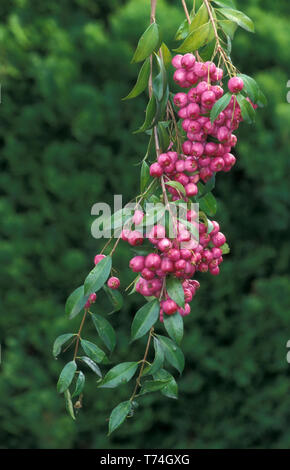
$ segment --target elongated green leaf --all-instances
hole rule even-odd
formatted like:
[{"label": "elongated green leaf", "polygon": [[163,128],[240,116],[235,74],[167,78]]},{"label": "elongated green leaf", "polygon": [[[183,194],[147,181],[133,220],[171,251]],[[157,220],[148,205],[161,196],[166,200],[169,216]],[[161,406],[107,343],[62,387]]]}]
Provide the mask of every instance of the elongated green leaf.
[{"label": "elongated green leaf", "polygon": [[251,100],[256,104],[257,100],[259,92],[259,87],[255,80],[251,77],[244,74],[238,74],[237,76],[242,79],[244,83],[244,87],[243,90]]},{"label": "elongated green leaf", "polygon": [[210,115],[211,122],[214,122],[222,111],[227,107],[230,101],[232,96],[230,93],[227,93],[221,97],[214,105],[211,110]]},{"label": "elongated green leaf", "polygon": [[146,381],[142,384],[142,387],[139,393],[139,395],[143,395],[147,393],[153,392],[160,391],[167,385],[169,384],[169,380],[150,380]]},{"label": "elongated green leaf", "polygon": [[159,370],[160,370],[163,365],[164,361],[164,353],[163,349],[159,340],[154,335],[153,342],[154,342],[155,356],[154,360],[151,366],[147,367],[144,371],[143,375],[147,375],[149,374],[153,375]]},{"label": "elongated green leaf", "polygon": [[154,54],[158,66],[159,72],[153,79],[153,92],[158,102],[161,102],[162,99],[165,94],[167,85],[167,76],[165,67],[162,59],[156,54]]},{"label": "elongated green leaf", "polygon": [[131,91],[123,100],[131,99],[136,97],[142,93],[148,85],[148,83],[150,72],[150,62],[149,58],[147,59],[146,59],[142,66],[138,75],[137,81],[135,85]]},{"label": "elongated green leaf", "polygon": [[147,165],[146,161],[143,161],[141,168],[140,181],[140,187],[141,195],[145,190],[147,185],[150,179],[150,172],[148,164]]},{"label": "elongated green leaf", "polygon": [[85,382],[85,376],[82,371],[79,371],[78,377],[76,382],[76,386],[74,391],[72,397],[73,398],[80,395],[84,388]]},{"label": "elongated green leaf", "polygon": [[252,105],[251,104],[243,95],[239,94],[237,96],[237,100],[240,107],[243,120],[251,124],[252,123],[255,121],[255,111]]},{"label": "elongated green leaf", "polygon": [[155,323],[158,320],[160,308],[159,303],[157,299],[149,302],[139,309],[136,314],[133,320],[131,328],[131,337],[133,341],[145,335]]},{"label": "elongated green leaf", "polygon": [[71,293],[66,302],[65,309],[65,313],[69,315],[70,319],[74,318],[84,307],[89,297],[89,295],[85,295],[84,292],[84,286],[80,286]]},{"label": "elongated green leaf", "polygon": [[183,185],[177,181],[169,181],[165,183],[165,184],[171,187],[172,187],[178,191],[183,195],[186,195],[186,193],[185,189]]},{"label": "elongated green leaf", "polygon": [[118,311],[123,307],[123,303],[124,303],[122,294],[117,290],[110,289],[105,285],[104,284],[103,288],[111,303],[113,307],[113,311],[110,312],[109,315]]},{"label": "elongated green leaf", "polygon": [[170,143],[169,133],[168,135],[167,127],[167,123],[161,122],[159,122],[158,125],[158,133],[160,148],[161,151],[165,153],[168,148]]},{"label": "elongated green leaf", "polygon": [[163,42],[161,46],[161,51],[164,64],[166,68],[170,66],[172,58],[172,55],[166,44]]},{"label": "elongated green leaf", "polygon": [[[208,192],[208,193],[199,199],[198,200],[200,210],[206,213],[208,216],[213,217],[216,213],[217,207],[217,203],[215,198],[211,192]],[[198,183],[198,187],[201,188],[201,192],[203,187],[200,183]]]},{"label": "elongated green leaf", "polygon": [[108,221],[109,226],[108,229],[113,228],[111,229],[115,229],[121,227],[132,218],[133,212],[132,208],[124,207],[113,214]]},{"label": "elongated green leaf", "polygon": [[231,8],[235,9],[236,6],[234,1],[232,0],[213,0],[214,3],[222,7]]},{"label": "elongated green leaf", "polygon": [[214,32],[212,26],[210,22],[208,22],[189,34],[181,45],[175,51],[179,53],[183,53],[192,52],[198,49],[206,44],[211,41],[214,37]]},{"label": "elongated green leaf", "polygon": [[159,36],[158,25],[154,22],[148,27],[141,37],[139,41],[135,52],[133,57],[132,62],[138,62],[142,61],[151,55],[151,54],[155,49],[158,45],[159,41]]},{"label": "elongated green leaf", "polygon": [[183,353],[179,347],[170,339],[164,336],[158,335],[157,336],[160,341],[163,348],[166,360],[175,368],[177,369],[180,374],[181,374],[184,368],[184,357]]},{"label": "elongated green leaf", "polygon": [[68,389],[64,391],[65,402],[66,404],[66,408],[69,414],[74,421],[75,419],[75,417],[73,405],[71,398],[71,395],[69,389]]},{"label": "elongated green leaf", "polygon": [[206,7],[204,3],[203,3],[200,8],[199,8],[190,25],[189,26],[189,32],[191,32],[195,31],[201,26],[207,23],[208,21],[208,12]]},{"label": "elongated green leaf", "polygon": [[82,356],[78,358],[83,361],[90,369],[100,377],[102,377],[102,375],[101,371],[99,367],[93,360],[88,357],[84,356]]},{"label": "elongated green leaf", "polygon": [[130,413],[132,405],[131,401],[128,400],[121,403],[114,408],[111,413],[109,420],[109,431],[108,435],[109,435],[117,429],[125,420],[128,414]]},{"label": "elongated green leaf", "polygon": [[92,314],[92,316],[93,322],[95,326],[100,337],[109,350],[112,352],[115,347],[116,343],[116,335],[115,331],[107,319],[106,319],[100,315],[96,314]]},{"label": "elongated green leaf", "polygon": [[267,105],[267,99],[265,95],[264,94],[260,88],[259,90],[257,101],[257,103],[256,103],[259,107],[263,107]]},{"label": "elongated green leaf", "polygon": [[64,334],[57,337],[53,345],[53,354],[55,357],[59,355],[60,354],[62,345],[64,344],[76,334],[68,333],[68,334]]},{"label": "elongated green leaf", "polygon": [[109,370],[101,382],[97,383],[99,388],[114,388],[122,384],[126,383],[132,378],[136,371],[138,366],[138,362],[125,362],[121,363]]},{"label": "elongated green leaf", "polygon": [[183,40],[187,37],[189,30],[189,25],[187,19],[185,19],[180,25],[177,31],[175,36],[175,40]]},{"label": "elongated green leaf", "polygon": [[235,22],[236,23],[241,27],[246,30],[253,33],[255,30],[254,24],[252,20],[246,15],[240,11],[232,9],[233,8],[222,8],[218,10],[218,11],[224,15],[224,16],[230,20]]},{"label": "elongated green leaf", "polygon": [[166,330],[169,335],[173,340],[175,343],[180,344],[183,337],[183,318],[178,312],[173,315],[166,315],[164,319],[164,325]]},{"label": "elongated green leaf", "polygon": [[146,110],[145,120],[143,124],[140,128],[133,132],[135,134],[143,132],[150,128],[152,126],[156,112],[156,100],[154,95],[152,95],[147,105]]},{"label": "elongated green leaf", "polygon": [[215,48],[215,40],[212,40],[203,47],[200,49],[199,54],[204,62],[209,61],[211,60],[214,54]]},{"label": "elongated green leaf", "polygon": [[93,269],[88,275],[85,281],[84,285],[85,295],[92,294],[90,293],[96,292],[102,288],[109,276],[111,270],[112,264],[112,260],[110,256],[107,256],[101,260]]},{"label": "elongated green leaf", "polygon": [[176,302],[179,306],[183,308],[185,304],[183,287],[182,286],[181,280],[171,276],[167,278],[166,283],[166,287],[169,297]]},{"label": "elongated green leaf", "polygon": [[73,379],[75,372],[77,368],[76,363],[75,361],[71,361],[65,365],[61,372],[57,385],[57,392],[62,393],[66,390],[67,390],[71,383]]},{"label": "elongated green leaf", "polygon": [[154,376],[155,381],[156,380],[168,380],[168,384],[161,390],[161,393],[165,396],[169,398],[176,399],[178,398],[178,387],[176,382],[174,378],[170,373],[163,369],[159,370]]},{"label": "elongated green leaf", "polygon": [[220,20],[219,19],[218,24],[227,36],[228,35],[232,40],[234,37],[234,35],[237,29],[237,24],[229,20]]},{"label": "elongated green leaf", "polygon": [[213,174],[213,176],[207,181],[205,185],[202,185],[202,183],[200,183],[200,187],[198,195],[199,198],[201,198],[214,189],[215,185],[215,174]]},{"label": "elongated green leaf", "polygon": [[105,355],[104,351],[98,347],[98,346],[91,342],[83,339],[81,339],[81,345],[84,351],[88,356],[90,358],[97,363],[101,363],[105,356]]}]

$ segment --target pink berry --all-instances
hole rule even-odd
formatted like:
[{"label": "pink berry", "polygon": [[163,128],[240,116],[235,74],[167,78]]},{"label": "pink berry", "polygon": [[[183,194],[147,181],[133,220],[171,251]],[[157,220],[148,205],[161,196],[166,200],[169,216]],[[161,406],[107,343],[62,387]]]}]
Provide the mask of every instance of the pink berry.
[{"label": "pink berry", "polygon": [[164,301],[162,305],[163,310],[167,315],[171,315],[175,313],[177,311],[178,307],[176,303],[171,299],[168,299]]},{"label": "pink berry", "polygon": [[157,245],[159,250],[163,252],[166,252],[171,249],[172,245],[172,243],[168,238],[164,238],[160,240],[159,240]]},{"label": "pink berry", "polygon": [[147,255],[145,261],[145,267],[151,270],[158,270],[161,264],[161,260],[160,255],[159,255],[155,253],[151,253]]},{"label": "pink berry", "polygon": [[143,242],[143,235],[138,231],[135,230],[131,232],[128,237],[128,243],[132,246],[137,246],[142,244]]},{"label": "pink berry", "polygon": [[223,245],[226,241],[226,238],[223,233],[219,232],[216,232],[212,237],[212,243],[213,243],[215,247],[219,247]]},{"label": "pink berry", "polygon": [[181,68],[181,61],[183,57],[181,54],[178,54],[173,57],[172,62],[173,67],[177,68]]},{"label": "pink berry", "polygon": [[94,261],[95,265],[97,265],[100,261],[106,257],[106,256],[102,254],[99,254],[95,256]]},{"label": "pink berry", "polygon": [[181,60],[181,64],[185,69],[189,69],[195,65],[196,60],[194,55],[190,53],[186,53],[182,58]]},{"label": "pink berry", "polygon": [[145,257],[143,256],[136,256],[132,258],[129,263],[129,267],[131,268],[133,272],[141,272],[143,269],[145,265]]},{"label": "pink berry", "polygon": [[144,213],[142,211],[138,210],[136,210],[133,216],[132,220],[135,225],[139,225],[142,221],[144,216]]},{"label": "pink berry", "polygon": [[189,197],[191,197],[197,195],[198,191],[198,187],[194,183],[190,183],[185,186],[186,195]]},{"label": "pink berry", "polygon": [[242,79],[238,77],[232,77],[228,82],[228,87],[230,92],[233,93],[238,93],[243,89],[244,85],[244,83]]},{"label": "pink berry", "polygon": [[118,289],[120,285],[120,281],[118,277],[113,277],[115,276],[111,277],[110,277],[107,283],[107,284],[109,288],[115,290],[113,289]]},{"label": "pink berry", "polygon": [[182,107],[186,106],[188,101],[187,94],[182,92],[178,92],[174,97],[174,104],[178,107],[182,108]]},{"label": "pink berry", "polygon": [[150,167],[150,175],[154,177],[161,177],[163,173],[163,170],[160,164],[156,162],[157,163],[153,163]]}]

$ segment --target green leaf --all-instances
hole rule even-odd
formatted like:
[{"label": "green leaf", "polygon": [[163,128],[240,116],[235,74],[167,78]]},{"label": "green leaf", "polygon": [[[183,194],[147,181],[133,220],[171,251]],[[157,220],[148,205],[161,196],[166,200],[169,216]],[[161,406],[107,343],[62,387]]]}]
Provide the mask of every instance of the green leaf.
[{"label": "green leaf", "polygon": [[191,32],[195,31],[200,27],[208,22],[208,12],[206,7],[204,3],[203,3],[200,8],[199,8],[190,25],[189,26],[189,32]]},{"label": "green leaf", "polygon": [[231,8],[222,8],[218,10],[218,11],[224,15],[224,16],[230,20],[235,22],[236,23],[241,27],[246,30],[253,33],[255,30],[254,24],[252,20],[246,15],[242,12]]},{"label": "green leaf", "polygon": [[227,107],[230,102],[232,95],[229,93],[227,93],[221,97],[214,105],[211,110],[210,115],[211,122],[214,122],[222,111]]},{"label": "green leaf", "polygon": [[85,382],[85,376],[82,371],[79,371],[78,377],[76,382],[76,386],[74,391],[72,397],[73,398],[80,395],[84,388]]},{"label": "green leaf", "polygon": [[165,153],[168,148],[170,143],[169,135],[167,131],[167,127],[164,122],[159,122],[157,127],[159,140],[160,150]]},{"label": "green leaf", "polygon": [[172,55],[169,49],[165,43],[163,42],[161,46],[161,52],[164,64],[166,68],[170,66],[172,58]]},{"label": "green leaf", "polygon": [[167,185],[172,187],[178,191],[183,195],[184,195],[185,197],[186,193],[184,186],[180,183],[176,181],[169,181],[165,183]]},{"label": "green leaf", "polygon": [[234,37],[234,35],[237,29],[237,24],[229,20],[220,20],[219,19],[218,24],[227,36],[228,35],[232,40]]},{"label": "green leaf", "polygon": [[109,420],[109,431],[108,435],[109,435],[117,429],[125,420],[127,416],[130,412],[131,410],[132,404],[130,400],[121,403],[114,408],[111,413]]},{"label": "green leaf", "polygon": [[170,339],[164,336],[158,335],[157,336],[160,341],[163,348],[166,360],[175,368],[177,369],[180,374],[181,374],[184,368],[184,357],[183,353],[179,347]]},{"label": "green leaf", "polygon": [[183,337],[183,318],[178,312],[173,315],[166,315],[164,318],[164,325],[166,330],[169,335],[173,340],[175,343],[180,344]]},{"label": "green leaf", "polygon": [[222,250],[222,254],[225,255],[230,253],[230,249],[228,244],[226,243],[219,248]]},{"label": "green leaf", "polygon": [[148,164],[147,165],[146,161],[143,161],[141,168],[140,181],[140,187],[141,195],[145,190],[147,185],[150,179],[150,172]]},{"label": "green leaf", "polygon": [[257,103],[256,103],[259,107],[263,107],[267,105],[267,99],[265,95],[264,94],[260,88],[259,90],[257,101]]},{"label": "green leaf", "polygon": [[64,391],[65,402],[66,404],[66,408],[69,414],[72,418],[74,420],[75,420],[75,416],[74,412],[73,403],[72,403],[70,391],[68,389]]},{"label": "green leaf", "polygon": [[103,288],[110,301],[113,306],[114,310],[109,313],[110,314],[114,313],[118,311],[123,307],[123,303],[124,303],[122,294],[117,290],[110,289],[105,285],[104,284]]},{"label": "green leaf", "polygon": [[204,62],[209,61],[211,60],[214,54],[215,48],[215,44],[216,46],[215,40],[213,40],[208,43],[208,44],[201,48],[201,49],[199,52],[199,53],[201,57]]},{"label": "green leaf", "polygon": [[71,319],[75,317],[84,307],[89,297],[89,295],[85,295],[84,292],[84,286],[80,286],[71,293],[66,302],[65,307],[65,313],[70,316],[68,317]]},{"label": "green leaf", "polygon": [[189,25],[187,19],[185,19],[180,25],[177,31],[175,36],[175,40],[183,40],[187,37],[189,30]]},{"label": "green leaf", "polygon": [[53,345],[53,356],[57,356],[60,354],[62,345],[64,344],[76,334],[69,333],[67,334],[63,334],[56,338]]},{"label": "green leaf", "polygon": [[235,9],[236,5],[235,7],[235,2],[232,0],[213,0],[214,3],[222,7],[231,8]]},{"label": "green leaf", "polygon": [[102,375],[101,371],[99,367],[93,360],[88,357],[84,356],[82,356],[78,358],[83,361],[90,369],[100,377],[102,377]]},{"label": "green leaf", "polygon": [[157,299],[149,302],[140,308],[137,312],[133,320],[131,328],[131,337],[133,341],[145,335],[155,323],[158,320],[160,308],[159,303]]},{"label": "green leaf", "polygon": [[133,212],[132,208],[125,207],[115,212],[110,218],[108,222],[109,222],[109,228],[115,229],[121,227],[131,218],[132,218]]},{"label": "green leaf", "polygon": [[88,356],[90,358],[97,363],[101,363],[105,356],[105,355],[104,351],[98,347],[98,346],[91,342],[83,339],[81,339],[81,345],[84,351]]},{"label": "green leaf", "polygon": [[167,85],[167,76],[165,67],[162,59],[156,54],[154,54],[158,66],[159,72],[153,79],[152,85],[153,87],[153,92],[158,102],[161,102],[162,99],[165,94]]},{"label": "green leaf", "polygon": [[164,352],[160,342],[157,337],[154,336],[153,339],[154,344],[155,356],[153,363],[148,367],[145,369],[143,375],[147,375],[149,374],[153,375],[163,366],[164,360]]},{"label": "green leaf", "polygon": [[135,134],[143,132],[150,128],[152,126],[156,112],[157,107],[156,106],[156,100],[154,95],[152,95],[147,105],[146,109],[145,120],[143,124],[140,128],[133,132]]},{"label": "green leaf", "polygon": [[208,180],[204,186],[202,186],[201,187],[202,183],[200,183],[200,188],[202,188],[202,190],[198,195],[199,198],[201,198],[214,189],[215,185],[215,176],[216,178],[215,172],[212,177]]},{"label": "green leaf", "polygon": [[149,381],[150,380],[146,381],[142,384],[142,387],[139,393],[139,395],[143,395],[147,393],[159,391],[163,389],[169,382],[169,380],[155,380]]},{"label": "green leaf", "polygon": [[243,95],[239,94],[237,96],[237,101],[241,109],[241,112],[243,120],[251,124],[252,123],[255,121],[255,111],[252,105],[251,104]]},{"label": "green leaf", "polygon": [[238,74],[237,76],[242,79],[244,83],[244,87],[243,90],[251,100],[255,103],[256,103],[258,98],[259,92],[259,87],[255,80],[251,77],[244,74]]},{"label": "green leaf", "polygon": [[181,46],[176,49],[175,48],[175,52],[180,53],[185,53],[195,51],[206,44],[212,40],[214,36],[214,32],[212,26],[210,22],[208,22],[189,34],[181,45]]},{"label": "green leaf", "polygon": [[72,381],[77,368],[76,363],[74,360],[66,364],[62,370],[57,384],[57,392],[62,393],[66,390],[67,390],[70,385]]},{"label": "green leaf", "polygon": [[120,385],[126,383],[132,378],[136,371],[138,367],[138,362],[125,362],[117,365],[108,371],[102,381],[98,383],[98,388],[114,388]]},{"label": "green leaf", "polygon": [[168,384],[162,389],[161,393],[165,396],[169,398],[176,399],[178,398],[178,387],[176,382],[174,378],[170,373],[163,369],[159,370],[154,376],[155,381],[156,380],[168,380]]},{"label": "green leaf", "polygon": [[107,319],[106,319],[100,315],[96,314],[92,314],[92,316],[93,322],[95,326],[100,337],[111,353],[115,347],[116,343],[116,335],[115,331]]},{"label": "green leaf", "polygon": [[92,294],[90,293],[96,292],[102,288],[109,276],[111,270],[112,264],[112,258],[109,256],[104,257],[93,269],[86,278],[84,285],[85,295]]},{"label": "green leaf", "polygon": [[147,59],[146,59],[142,66],[138,75],[137,81],[135,85],[131,91],[123,100],[131,99],[136,97],[142,93],[148,85],[148,83],[150,72],[150,62],[149,58]]},{"label": "green leaf", "polygon": [[166,287],[169,297],[176,302],[179,306],[183,308],[185,304],[183,287],[180,279],[170,276],[166,279]]},{"label": "green leaf", "polygon": [[138,62],[142,61],[151,55],[154,50],[158,45],[159,41],[159,36],[158,25],[154,22],[147,28],[139,40],[138,44],[131,62]]},{"label": "green leaf", "polygon": [[[213,217],[216,213],[217,207],[217,203],[215,198],[211,192],[208,193],[197,200],[198,201],[200,210],[204,212],[209,216]],[[202,189],[201,183],[198,183],[199,190],[201,187]]]}]

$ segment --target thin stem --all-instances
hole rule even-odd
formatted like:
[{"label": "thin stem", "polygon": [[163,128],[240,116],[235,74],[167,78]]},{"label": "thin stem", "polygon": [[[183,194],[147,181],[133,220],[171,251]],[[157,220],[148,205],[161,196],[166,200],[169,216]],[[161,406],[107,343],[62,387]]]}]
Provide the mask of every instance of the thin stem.
[{"label": "thin stem", "polygon": [[185,0],[181,0],[185,13],[188,23],[191,24],[191,21],[189,13],[187,7]]},{"label": "thin stem", "polygon": [[73,360],[75,360],[77,356],[79,344],[80,337],[82,330],[86,317],[88,310],[89,309],[85,309],[83,317],[80,325],[79,330],[77,334],[77,338],[74,353]]},{"label": "thin stem", "polygon": [[131,402],[135,398],[138,388],[141,387],[140,381],[145,365],[147,362],[147,357],[149,350],[150,345],[152,336],[154,331],[154,327],[151,327],[148,338],[147,342],[143,359],[140,361],[141,363],[140,371],[136,380],[136,384],[130,400]]}]

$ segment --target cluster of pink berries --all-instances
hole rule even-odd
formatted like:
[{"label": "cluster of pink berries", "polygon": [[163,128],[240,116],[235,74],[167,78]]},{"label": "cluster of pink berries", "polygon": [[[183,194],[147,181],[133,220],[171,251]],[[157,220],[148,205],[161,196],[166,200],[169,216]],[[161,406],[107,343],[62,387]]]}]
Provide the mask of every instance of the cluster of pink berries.
[{"label": "cluster of pink berries", "polygon": [[[160,320],[163,321],[163,313],[170,315],[177,311],[183,316],[190,314],[190,307],[189,303],[192,299],[199,287],[199,282],[193,279],[191,279],[197,271],[204,272],[209,271],[214,275],[219,274],[219,265],[223,260],[221,247],[226,241],[224,234],[219,231],[219,225],[216,221],[212,221],[212,230],[209,234],[207,226],[203,223],[198,222],[198,214],[190,209],[187,213],[187,221],[193,224],[199,230],[199,240],[196,240],[182,222],[176,221],[176,234],[173,240],[166,237],[166,230],[163,225],[157,224],[152,228],[148,235],[148,239],[152,244],[157,252],[152,252],[145,256],[138,255],[133,257],[130,261],[129,265],[133,272],[140,273],[140,277],[136,284],[136,291],[146,297],[153,296],[157,298],[164,297],[161,303],[160,316]],[[166,276],[171,275],[181,280],[183,288],[186,303],[184,308],[180,308],[173,299],[169,298],[166,289]],[[122,239],[130,243],[130,236],[135,230],[130,232],[127,230],[122,232]],[[144,236],[140,233],[139,241]]]},{"label": "cluster of pink berries", "polygon": [[236,162],[236,158],[230,152],[237,142],[237,138],[232,132],[237,129],[242,118],[240,108],[234,95],[243,89],[243,80],[238,77],[232,77],[228,82],[229,91],[233,94],[227,107],[218,116],[216,120],[212,123],[209,116],[211,110],[216,101],[220,99],[224,93],[223,88],[215,83],[223,78],[223,71],[212,62],[198,62],[193,54],[188,53],[183,56],[179,54],[173,58],[172,63],[176,70],[173,77],[176,83],[183,88],[193,87],[187,93],[181,92],[176,94],[174,98],[175,105],[179,108],[178,115],[182,120],[182,126],[187,135],[187,140],[182,144],[183,153],[193,159],[198,170],[201,179],[206,183],[216,172],[223,171],[228,172]]},{"label": "cluster of pink berries", "polygon": [[[156,162],[150,166],[150,175],[154,177],[160,177],[163,175],[168,176],[168,181],[175,181],[181,184],[184,188],[187,197],[191,197],[197,195],[198,191],[197,183],[200,177],[198,173],[195,173],[198,168],[197,161],[192,157],[188,157],[185,155],[179,155],[177,152],[170,151],[160,154]],[[173,201],[182,198],[182,194],[176,189],[174,187],[168,186],[167,190],[171,193]]]}]

